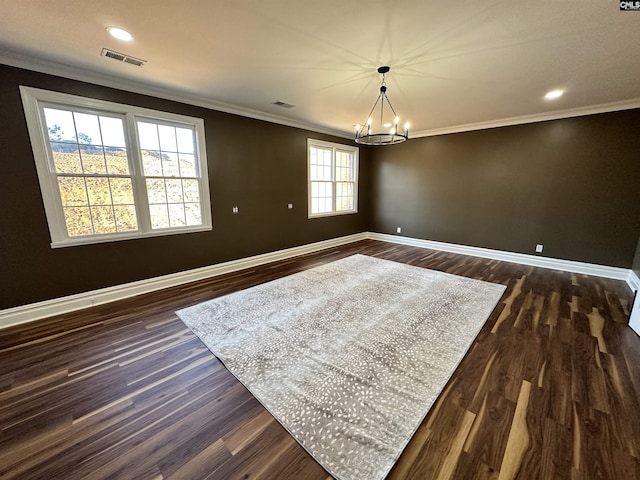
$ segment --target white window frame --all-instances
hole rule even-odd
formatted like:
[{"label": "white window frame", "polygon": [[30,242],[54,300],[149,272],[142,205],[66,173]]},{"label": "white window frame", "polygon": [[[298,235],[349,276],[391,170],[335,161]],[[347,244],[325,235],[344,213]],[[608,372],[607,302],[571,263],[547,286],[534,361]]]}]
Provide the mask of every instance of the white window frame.
[{"label": "white window frame", "polygon": [[[108,242],[122,240],[206,231],[212,230],[211,211],[203,119],[83,97],[24,86],[20,86],[21,95],[51,238],[51,248]],[[132,179],[136,213],[138,218],[138,230],[134,231],[76,236],[68,236],[49,139],[47,126],[43,109],[57,104],[62,107],[94,110],[99,113],[121,116],[124,120],[125,135]],[[143,173],[142,161],[137,135],[136,120],[145,120],[193,128],[195,133],[195,154],[198,161],[197,169],[200,199],[202,225],[151,229],[147,196]]]},{"label": "white window frame", "polygon": [[[358,212],[358,196],[359,174],[359,151],[358,147],[308,138],[307,141],[307,177],[308,199],[308,219],[349,214],[353,214]],[[312,191],[311,168],[311,147],[331,149],[332,153],[332,163],[331,167],[332,173],[332,209],[330,212],[316,213],[312,213]],[[354,162],[353,168],[354,174],[354,190],[353,209],[340,211],[336,211],[336,152],[337,150],[353,154]]]}]

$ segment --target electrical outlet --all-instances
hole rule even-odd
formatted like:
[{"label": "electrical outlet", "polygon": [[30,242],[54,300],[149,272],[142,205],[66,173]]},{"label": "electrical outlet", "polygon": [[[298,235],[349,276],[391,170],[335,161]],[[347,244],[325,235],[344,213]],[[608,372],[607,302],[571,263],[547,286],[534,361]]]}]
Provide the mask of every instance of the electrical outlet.
[{"label": "electrical outlet", "polygon": [[233,206],[235,207],[232,207],[232,213],[236,214],[239,213],[239,208],[237,206]]},{"label": "electrical outlet", "polygon": [[542,253],[543,251],[543,244],[537,244],[535,249],[536,253]]},{"label": "electrical outlet", "polygon": [[288,204],[288,209],[292,209],[293,208],[293,204],[291,203]]},{"label": "electrical outlet", "polygon": [[397,227],[396,230],[397,233],[401,233],[401,229],[402,231],[401,227]]}]

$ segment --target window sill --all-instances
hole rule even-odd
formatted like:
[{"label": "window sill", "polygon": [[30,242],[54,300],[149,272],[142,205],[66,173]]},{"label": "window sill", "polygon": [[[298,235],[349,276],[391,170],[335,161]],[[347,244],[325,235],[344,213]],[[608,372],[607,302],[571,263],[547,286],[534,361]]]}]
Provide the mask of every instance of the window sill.
[{"label": "window sill", "polygon": [[319,218],[323,218],[327,217],[344,215],[351,214],[355,214],[359,212],[356,210],[347,210],[349,211],[331,212],[324,213],[318,214],[309,214],[308,217],[310,219]]},{"label": "window sill", "polygon": [[151,232],[143,233],[135,232],[134,234],[126,233],[101,236],[80,237],[50,243],[51,247],[55,249],[60,248],[76,246],[96,244],[138,239],[182,234],[209,231],[212,231],[212,226],[203,226],[191,227],[178,230],[155,230]]}]

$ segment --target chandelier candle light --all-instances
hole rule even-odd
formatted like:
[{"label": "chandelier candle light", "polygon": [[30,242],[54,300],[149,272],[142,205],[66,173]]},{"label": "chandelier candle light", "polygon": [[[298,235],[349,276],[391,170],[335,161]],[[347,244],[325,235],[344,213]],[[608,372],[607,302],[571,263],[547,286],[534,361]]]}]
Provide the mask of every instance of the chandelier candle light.
[{"label": "chandelier candle light", "polygon": [[[409,123],[405,123],[403,133],[400,133],[399,126],[399,119],[386,93],[387,89],[384,75],[390,71],[390,66],[382,66],[378,68],[378,73],[382,74],[382,81],[379,95],[371,111],[365,124],[361,126],[360,124],[356,125],[356,131],[355,142],[360,144],[369,145],[387,145],[405,142],[408,138]],[[379,125],[375,125],[379,130],[375,131],[372,125],[374,121],[372,116],[378,104],[380,111],[379,117],[380,119]],[[389,108],[387,112],[387,118],[385,118],[385,101]]]}]

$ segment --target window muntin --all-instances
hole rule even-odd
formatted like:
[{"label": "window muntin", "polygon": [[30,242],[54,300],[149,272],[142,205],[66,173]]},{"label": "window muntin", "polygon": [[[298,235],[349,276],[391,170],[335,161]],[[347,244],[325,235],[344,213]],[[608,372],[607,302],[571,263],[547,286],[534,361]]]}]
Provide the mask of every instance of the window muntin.
[{"label": "window muntin", "polygon": [[204,145],[204,122],[200,119],[25,87],[20,87],[51,236],[53,247],[207,230],[211,228],[206,157]]},{"label": "window muntin", "polygon": [[308,161],[309,217],[315,217],[357,212],[357,179],[358,149],[354,147],[308,139]]}]

